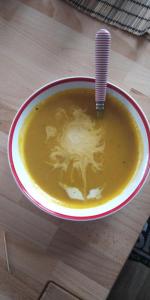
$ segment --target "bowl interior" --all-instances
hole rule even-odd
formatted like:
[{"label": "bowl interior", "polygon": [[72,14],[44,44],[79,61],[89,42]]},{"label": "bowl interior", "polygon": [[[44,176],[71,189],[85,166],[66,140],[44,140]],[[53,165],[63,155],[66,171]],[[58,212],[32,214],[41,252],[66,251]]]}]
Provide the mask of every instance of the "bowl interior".
[{"label": "bowl interior", "polygon": [[135,120],[141,132],[141,139],[143,146],[143,156],[138,169],[135,175],[123,191],[116,197],[104,204],[91,208],[80,209],[68,208],[60,205],[59,201],[53,201],[53,197],[52,197],[40,189],[35,183],[31,181],[30,177],[24,166],[19,149],[19,133],[24,121],[34,106],[35,106],[49,96],[54,94],[57,92],[73,88],[95,88],[95,81],[91,78],[70,78],[68,79],[63,79],[47,85],[31,96],[23,105],[18,112],[13,123],[10,131],[9,144],[9,159],[12,171],[16,181],[23,193],[25,193],[30,200],[35,204],[45,211],[63,218],[76,220],[93,219],[99,217],[105,216],[119,209],[132,199],[140,190],[148,174],[149,162],[149,129],[147,121],[142,111],[132,98],[112,84],[108,84],[107,93],[116,97],[118,101],[122,102],[130,112]]}]

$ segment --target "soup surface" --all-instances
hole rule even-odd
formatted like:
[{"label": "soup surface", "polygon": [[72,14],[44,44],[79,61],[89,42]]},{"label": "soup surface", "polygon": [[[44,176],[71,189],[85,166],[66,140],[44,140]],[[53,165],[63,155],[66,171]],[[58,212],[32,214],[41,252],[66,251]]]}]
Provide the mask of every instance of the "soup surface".
[{"label": "soup surface", "polygon": [[101,118],[96,118],[95,105],[95,92],[91,89],[72,89],[66,91],[60,92],[48,98],[33,109],[25,121],[21,130],[19,140],[21,154],[26,168],[32,180],[44,191],[53,197],[63,205],[70,207],[81,208],[90,207],[105,203],[121,192],[135,174],[141,155],[140,133],[132,117],[123,104],[119,103],[118,100],[111,96],[107,96],[104,113]]}]

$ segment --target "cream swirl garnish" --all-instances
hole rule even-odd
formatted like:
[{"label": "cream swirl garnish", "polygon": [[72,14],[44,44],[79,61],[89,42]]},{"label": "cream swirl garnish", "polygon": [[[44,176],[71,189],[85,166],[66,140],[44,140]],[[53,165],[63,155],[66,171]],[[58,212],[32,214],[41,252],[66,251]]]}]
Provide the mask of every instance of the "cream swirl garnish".
[{"label": "cream swirl garnish", "polygon": [[[91,119],[91,117],[83,110],[79,108],[73,107],[71,109],[71,114],[67,115],[66,111],[62,108],[58,109],[54,118],[58,119],[62,119],[62,126],[58,131],[56,127],[48,126],[46,128],[46,139],[50,146],[49,149],[49,159],[47,163],[54,169],[59,169],[64,172],[67,172],[69,166],[71,166],[70,178],[72,179],[75,171],[78,172],[82,179],[83,185],[83,191],[82,193],[78,190],[80,194],[79,198],[87,199],[101,197],[102,192],[102,188],[97,187],[88,192],[87,189],[87,168],[90,167],[93,172],[100,171],[102,168],[103,163],[102,156],[105,146],[103,138],[103,130],[100,128],[96,128],[96,121]],[[66,184],[60,183],[60,185],[66,192],[71,199],[71,189],[77,190],[77,187],[70,187]],[[56,139],[56,145],[52,148],[50,143],[52,137]],[[97,161],[95,157],[100,157]]]}]

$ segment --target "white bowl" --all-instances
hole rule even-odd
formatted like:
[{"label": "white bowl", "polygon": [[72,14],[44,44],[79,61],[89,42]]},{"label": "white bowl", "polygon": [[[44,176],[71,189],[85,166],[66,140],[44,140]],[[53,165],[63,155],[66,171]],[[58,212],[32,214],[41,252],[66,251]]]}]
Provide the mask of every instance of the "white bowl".
[{"label": "white bowl", "polygon": [[50,214],[64,219],[77,221],[97,219],[107,216],[117,211],[123,207],[134,198],[141,189],[147,179],[150,168],[150,130],[148,122],[142,110],[133,98],[132,98],[125,92],[116,86],[108,82],[107,93],[114,96],[127,107],[137,124],[141,133],[141,137],[143,145],[143,157],[134,177],[120,194],[108,202],[104,204],[92,208],[78,209],[65,207],[54,201],[52,201],[52,197],[40,189],[37,189],[31,180],[29,175],[23,164],[19,149],[19,133],[24,121],[34,106],[35,106],[49,96],[54,94],[57,92],[73,88],[95,88],[95,79],[87,77],[70,77],[61,79],[46,85],[34,93],[26,100],[17,113],[12,124],[10,131],[8,145],[8,157],[12,173],[19,188],[31,202],[44,211]]}]

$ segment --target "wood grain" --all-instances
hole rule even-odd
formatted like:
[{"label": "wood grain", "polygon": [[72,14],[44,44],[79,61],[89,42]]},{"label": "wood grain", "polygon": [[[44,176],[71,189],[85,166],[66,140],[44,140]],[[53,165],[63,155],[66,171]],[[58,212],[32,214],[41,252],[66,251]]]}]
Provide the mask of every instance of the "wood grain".
[{"label": "wood grain", "polygon": [[55,282],[49,282],[42,294],[40,298],[40,300],[49,300],[49,299],[53,300],[57,299],[58,300],[82,300],[82,299],[78,297],[75,295],[74,295],[67,290],[62,287],[62,286],[55,284]]},{"label": "wood grain", "polygon": [[141,263],[138,263],[134,261],[128,260],[124,267],[122,271],[108,298],[108,300],[121,300],[119,299],[126,300],[131,300],[129,299],[136,300],[148,300],[149,298],[149,290],[150,286],[149,282],[150,278],[150,268]]},{"label": "wood grain", "polygon": [[[45,214],[32,205],[19,191],[11,175],[7,159],[7,136],[13,118],[18,108],[29,95],[43,84],[64,76],[81,75],[94,76],[94,43],[96,30],[105,25],[84,15],[67,5],[64,1],[26,0],[16,0],[4,1],[0,0],[0,7],[0,92],[0,217],[0,296],[7,299],[37,299],[47,281],[53,280],[74,294],[86,300],[102,300],[106,298],[131,250],[140,231],[150,212],[150,203],[149,199],[150,187],[149,182],[132,203],[116,214],[101,220],[88,223],[76,223],[59,220]],[[109,80],[123,88],[133,96],[142,107],[150,120],[150,62],[149,58],[150,44],[147,40],[130,35],[108,26],[104,26],[110,29],[112,36],[111,62],[109,76]],[[7,243],[9,260],[12,273],[8,274],[6,267],[6,259],[4,254],[3,229],[7,234]]]}]

